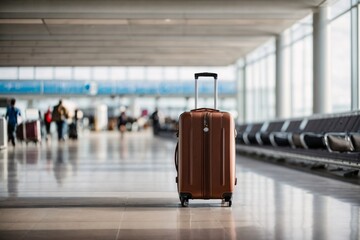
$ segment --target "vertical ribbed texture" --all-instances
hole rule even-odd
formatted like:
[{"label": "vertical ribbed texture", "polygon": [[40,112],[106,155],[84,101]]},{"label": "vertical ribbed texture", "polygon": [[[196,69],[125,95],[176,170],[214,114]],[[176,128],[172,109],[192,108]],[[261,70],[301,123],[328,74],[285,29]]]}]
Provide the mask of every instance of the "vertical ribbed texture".
[{"label": "vertical ribbed texture", "polygon": [[190,114],[190,139],[188,143],[189,155],[187,159],[188,159],[189,163],[188,165],[189,167],[188,175],[189,183],[191,186],[193,183],[193,149],[193,127],[192,129],[193,123],[193,119],[191,113]]},{"label": "vertical ribbed texture", "polygon": [[225,151],[225,146],[226,148],[225,139],[225,134],[226,136],[225,128],[222,127],[221,130],[221,146],[222,144],[221,149],[222,147],[221,152],[221,185],[224,186],[225,186],[225,156],[226,158]]}]

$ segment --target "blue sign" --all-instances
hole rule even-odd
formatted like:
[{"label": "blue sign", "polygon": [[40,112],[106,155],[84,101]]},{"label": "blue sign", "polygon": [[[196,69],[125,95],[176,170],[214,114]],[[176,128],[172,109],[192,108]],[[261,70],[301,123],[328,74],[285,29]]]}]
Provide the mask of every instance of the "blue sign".
[{"label": "blue sign", "polygon": [[[0,94],[4,94],[8,95],[12,94],[17,95],[27,94],[34,95],[125,95],[129,94],[134,95],[162,95],[189,96],[194,95],[194,81],[179,81],[175,82],[167,81],[100,81],[62,81],[44,80],[46,81],[37,80],[0,80]],[[226,94],[236,94],[236,82],[219,82],[218,87],[218,91],[219,95]],[[199,94],[213,94],[213,84],[201,84],[199,87]]]},{"label": "blue sign", "polygon": [[37,94],[42,94],[42,84],[41,86],[42,81],[24,80],[11,80],[9,81],[0,81],[0,94],[34,94],[39,95]]},{"label": "blue sign", "polygon": [[74,81],[70,81],[66,80],[68,81],[43,81],[43,93],[44,95],[51,94],[61,94],[61,95],[65,94],[74,95],[82,94],[86,94],[90,91],[86,89],[86,85],[82,82]]}]

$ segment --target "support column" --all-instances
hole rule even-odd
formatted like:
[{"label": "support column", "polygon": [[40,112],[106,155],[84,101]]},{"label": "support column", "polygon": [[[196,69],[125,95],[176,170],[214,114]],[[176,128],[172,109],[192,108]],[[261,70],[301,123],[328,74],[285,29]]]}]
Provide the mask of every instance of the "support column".
[{"label": "support column", "polygon": [[328,76],[328,64],[329,66],[328,57],[328,7],[320,7],[315,10],[313,17],[313,113],[326,113],[331,112],[331,100],[330,96],[331,92],[331,82]]},{"label": "support column", "polygon": [[138,117],[140,114],[140,110],[137,103],[137,97],[135,96],[130,96],[129,99],[129,106],[128,111],[129,109],[129,114],[133,117]]},{"label": "support column", "polygon": [[286,118],[290,117],[291,113],[291,94],[290,81],[286,77],[284,66],[285,61],[284,44],[284,34],[279,34],[276,38],[276,69],[275,67],[276,73],[275,72],[276,77],[275,90],[276,94],[275,111],[276,118]]},{"label": "support column", "polygon": [[359,32],[360,25],[359,20],[360,22],[359,13],[359,5],[357,5],[351,9],[351,85],[352,83],[351,92],[351,109],[354,110],[360,109],[360,100],[359,93],[360,95],[359,70],[360,64],[359,57],[360,53],[359,52],[359,41],[360,37]]}]

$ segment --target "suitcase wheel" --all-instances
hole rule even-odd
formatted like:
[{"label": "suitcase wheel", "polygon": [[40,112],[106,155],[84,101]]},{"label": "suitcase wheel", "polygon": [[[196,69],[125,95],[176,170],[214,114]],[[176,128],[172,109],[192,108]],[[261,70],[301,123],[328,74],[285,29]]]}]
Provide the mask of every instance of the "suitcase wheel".
[{"label": "suitcase wheel", "polygon": [[224,204],[225,202],[228,203],[228,207],[231,207],[232,205],[232,193],[224,193],[223,196],[224,197],[223,200]]},{"label": "suitcase wheel", "polygon": [[189,199],[188,199],[185,197],[180,197],[180,199],[182,207],[187,207],[189,203]]},{"label": "suitcase wheel", "polygon": [[232,206],[232,200],[230,199],[222,199],[222,204],[221,202],[222,206],[226,206],[226,202],[227,204],[227,206],[230,207]]}]

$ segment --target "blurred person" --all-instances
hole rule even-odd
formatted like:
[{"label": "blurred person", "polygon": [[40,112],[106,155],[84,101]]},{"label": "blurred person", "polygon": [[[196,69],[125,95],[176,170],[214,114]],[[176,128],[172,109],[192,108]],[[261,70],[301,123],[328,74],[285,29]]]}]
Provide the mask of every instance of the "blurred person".
[{"label": "blurred person", "polygon": [[18,123],[18,117],[22,116],[21,115],[21,113],[19,109],[15,107],[16,101],[15,99],[11,99],[10,106],[8,106],[7,111],[5,117],[7,121],[8,133],[8,141],[11,141],[12,145],[15,146],[16,130]]},{"label": "blurred person", "polygon": [[40,124],[40,130],[41,138],[42,138],[46,135],[46,131],[44,131],[45,122],[45,118],[44,120],[41,112],[39,108],[38,113],[38,117],[39,115],[38,119]]},{"label": "blurred person", "polygon": [[154,135],[158,135],[158,133],[160,129],[160,122],[158,108],[155,108],[155,111],[151,114],[150,119],[152,120],[153,130]]},{"label": "blurred person", "polygon": [[63,141],[65,140],[64,135],[65,120],[68,118],[68,113],[67,109],[63,106],[62,100],[59,100],[59,101],[58,105],[54,106],[52,114],[52,121],[56,122],[57,129],[58,135],[58,139],[59,141]]},{"label": "blurred person", "polygon": [[46,132],[46,140],[48,140],[48,136],[50,136],[51,135],[50,130],[52,119],[52,113],[50,107],[48,107],[48,108],[44,115],[44,121]]},{"label": "blurred person", "polygon": [[128,121],[125,111],[122,111],[118,119],[118,128],[120,132],[122,137],[123,137],[123,136],[126,131],[126,125]]}]

